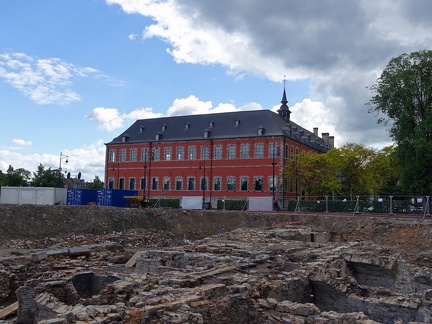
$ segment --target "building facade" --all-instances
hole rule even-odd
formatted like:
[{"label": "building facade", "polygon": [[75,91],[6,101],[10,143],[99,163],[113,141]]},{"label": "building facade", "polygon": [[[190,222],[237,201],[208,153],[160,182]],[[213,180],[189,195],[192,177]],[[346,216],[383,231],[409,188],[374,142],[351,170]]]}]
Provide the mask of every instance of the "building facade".
[{"label": "building facade", "polygon": [[327,152],[334,144],[334,138],[327,133],[318,136],[318,127],[311,132],[290,121],[290,114],[284,90],[280,108],[277,113],[267,110],[245,111],[199,115],[168,117],[138,120],[120,135],[106,145],[105,183],[107,188],[140,190],[141,195],[152,198],[192,196],[202,196],[204,201],[213,201],[217,198],[236,198],[259,197],[271,195],[283,202],[284,198],[293,198],[299,194],[299,190],[290,179],[283,179],[281,175],[284,166],[299,153],[303,151]]}]

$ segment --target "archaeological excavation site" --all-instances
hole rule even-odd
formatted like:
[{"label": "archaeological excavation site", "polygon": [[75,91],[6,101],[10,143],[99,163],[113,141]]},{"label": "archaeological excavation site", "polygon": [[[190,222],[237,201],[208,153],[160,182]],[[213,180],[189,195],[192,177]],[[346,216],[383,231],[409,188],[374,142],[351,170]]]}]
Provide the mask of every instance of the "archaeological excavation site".
[{"label": "archaeological excavation site", "polygon": [[146,209],[84,206],[0,205],[0,323],[258,323],[432,323],[432,223],[428,217],[392,218],[370,215],[324,215],[285,213],[260,213],[208,210]]}]

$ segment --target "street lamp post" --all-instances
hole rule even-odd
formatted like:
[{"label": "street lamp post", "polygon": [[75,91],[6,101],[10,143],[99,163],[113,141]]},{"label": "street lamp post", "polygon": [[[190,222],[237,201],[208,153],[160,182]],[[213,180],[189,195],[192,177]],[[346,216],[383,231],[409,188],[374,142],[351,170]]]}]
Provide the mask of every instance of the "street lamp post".
[{"label": "street lamp post", "polygon": [[[113,166],[112,170],[114,171],[114,180],[116,184],[117,182],[117,188],[119,189],[119,163],[118,163],[113,164],[118,166],[117,167],[117,178],[116,176],[116,172],[115,174],[116,169],[115,166]],[[115,185],[114,184],[113,189],[115,189]]]},{"label": "street lamp post", "polygon": [[[200,170],[203,169],[203,177],[201,182],[202,192],[202,208],[206,207],[205,206],[205,189],[207,185],[206,179],[205,176],[205,161],[199,163],[199,168]],[[205,183],[205,187],[204,185]]]},{"label": "street lamp post", "polygon": [[147,154],[145,154],[144,163],[144,176],[143,183],[144,181],[142,188],[143,186],[143,197],[144,201],[146,198],[146,194],[147,180]]},{"label": "street lamp post", "polygon": [[275,141],[273,144],[272,153],[272,195],[274,201],[275,195],[275,143],[276,145]]},{"label": "street lamp post", "polygon": [[58,187],[61,187],[61,173],[62,169],[61,164],[62,166],[62,160],[65,159],[66,159],[65,162],[67,165],[69,156],[62,154],[62,152],[60,152],[59,165],[59,174],[58,183]]}]

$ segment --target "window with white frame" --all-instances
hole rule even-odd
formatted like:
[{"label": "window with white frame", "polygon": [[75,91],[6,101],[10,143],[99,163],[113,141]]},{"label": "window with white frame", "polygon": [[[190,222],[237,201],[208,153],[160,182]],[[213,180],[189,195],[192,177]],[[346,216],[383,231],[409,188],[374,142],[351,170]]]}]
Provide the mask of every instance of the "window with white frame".
[{"label": "window with white frame", "polygon": [[262,143],[255,143],[254,146],[254,158],[264,158],[264,144]]},{"label": "window with white frame", "polygon": [[136,148],[132,148],[131,150],[130,148],[130,161],[132,162],[136,162],[137,160],[137,150]]},{"label": "window with white frame", "polygon": [[176,148],[176,154],[177,160],[184,160],[184,146],[180,146]]},{"label": "window with white frame", "polygon": [[222,186],[221,187],[222,183],[222,181],[221,177],[214,177],[213,184],[213,190],[218,191],[220,191]]},{"label": "window with white frame", "polygon": [[168,161],[172,159],[172,148],[170,147],[165,147],[164,150],[164,160]]},{"label": "window with white frame", "polygon": [[180,191],[183,190],[183,178],[181,177],[176,177],[176,190]]},{"label": "window with white frame", "polygon": [[152,180],[152,190],[158,190],[158,177],[153,177]]},{"label": "window with white frame", "polygon": [[228,176],[227,179],[227,190],[230,191],[234,191],[235,189],[235,177],[233,176]]},{"label": "window with white frame", "polygon": [[118,189],[124,190],[125,188],[125,180],[124,178],[120,178],[119,181],[119,187]]},{"label": "window with white frame", "polygon": [[240,190],[243,191],[248,191],[248,189],[249,177],[245,176],[241,176],[240,179]]},{"label": "window with white frame", "polygon": [[193,177],[188,177],[188,190],[195,190],[195,178]]},{"label": "window with white frame", "polygon": [[201,177],[200,180],[200,190],[207,190],[207,186],[208,182],[207,177]]},{"label": "window with white frame", "polygon": [[250,146],[249,144],[240,144],[240,158],[245,159],[249,158]]},{"label": "window with white frame", "polygon": [[134,178],[130,178],[129,181],[129,189],[131,190],[135,190],[136,188],[136,179]]},{"label": "window with white frame", "polygon": [[120,162],[125,162],[126,160],[127,150],[125,149],[121,149],[120,152]]},{"label": "window with white frame", "polygon": [[236,145],[234,144],[229,144],[227,147],[227,158],[230,159],[236,159]]},{"label": "window with white frame", "polygon": [[146,177],[141,177],[140,185],[140,189],[143,190],[147,189],[146,188],[146,184],[147,180],[146,182]]},{"label": "window with white frame", "polygon": [[269,187],[269,191],[275,191],[277,190],[276,185],[277,187],[277,176],[271,177],[273,176],[269,176],[268,178],[269,182],[268,180]]},{"label": "window with white frame", "polygon": [[209,146],[205,145],[204,145],[202,146],[201,147],[201,160],[208,160],[209,158]]},{"label": "window with white frame", "polygon": [[170,189],[170,177],[164,177],[163,182],[163,188],[165,191],[169,191]]},{"label": "window with white frame", "polygon": [[214,146],[214,159],[217,159],[218,160],[223,158],[223,146],[221,145],[218,145]]},{"label": "window with white frame", "polygon": [[152,160],[155,161],[160,161],[160,148],[156,148],[156,147],[152,149]]},{"label": "window with white frame", "polygon": [[279,157],[279,147],[277,142],[271,142],[273,143],[269,143],[269,156],[270,158],[275,157]]},{"label": "window with white frame", "polygon": [[264,181],[262,176],[255,176],[254,179],[254,190],[257,191],[263,191],[263,181]]},{"label": "window with white frame", "polygon": [[116,150],[110,150],[109,153],[109,162],[115,162],[116,160]]},{"label": "window with white frame", "polygon": [[188,149],[188,159],[191,160],[196,160],[197,156],[196,150],[196,146],[189,146]]},{"label": "window with white frame", "polygon": [[144,162],[149,161],[148,152],[148,148],[142,148],[141,151],[141,161]]}]

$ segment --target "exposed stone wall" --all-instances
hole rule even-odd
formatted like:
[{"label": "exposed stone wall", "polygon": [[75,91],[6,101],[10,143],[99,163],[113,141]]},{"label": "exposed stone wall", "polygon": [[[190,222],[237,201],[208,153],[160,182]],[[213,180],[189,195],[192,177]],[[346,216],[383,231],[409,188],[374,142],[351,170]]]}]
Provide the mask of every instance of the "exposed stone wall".
[{"label": "exposed stone wall", "polygon": [[112,207],[90,206],[51,206],[29,205],[0,205],[0,243],[13,239],[39,239],[47,237],[59,237],[73,233],[88,234],[103,234],[137,228],[141,228],[167,231],[184,236],[185,239],[198,239],[242,227],[279,227],[285,224],[294,223],[305,225],[311,229],[311,240],[316,242],[332,240],[340,241],[348,239],[361,240],[366,236],[369,240],[381,243],[396,241],[401,238],[401,232],[410,235],[408,242],[418,249],[428,248],[432,242],[429,234],[432,229],[431,220],[414,220],[382,219],[378,220],[372,217],[360,216],[356,218],[319,215],[290,214],[254,213],[235,211],[221,211],[213,210],[209,211],[195,210],[119,208]]}]

